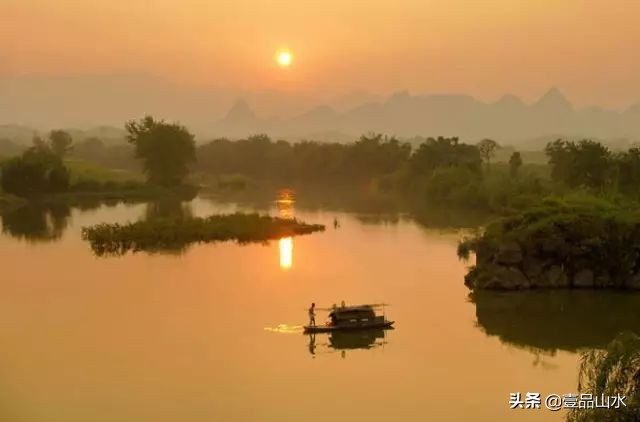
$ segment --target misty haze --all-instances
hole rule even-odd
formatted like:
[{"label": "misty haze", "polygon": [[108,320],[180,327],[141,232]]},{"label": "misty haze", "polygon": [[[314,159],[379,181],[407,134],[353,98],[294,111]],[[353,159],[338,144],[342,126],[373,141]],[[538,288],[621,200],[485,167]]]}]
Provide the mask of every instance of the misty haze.
[{"label": "misty haze", "polygon": [[397,0],[298,2],[292,1],[108,0],[3,0],[0,11],[0,418],[3,422],[406,421],[640,421],[640,54],[640,1]]}]

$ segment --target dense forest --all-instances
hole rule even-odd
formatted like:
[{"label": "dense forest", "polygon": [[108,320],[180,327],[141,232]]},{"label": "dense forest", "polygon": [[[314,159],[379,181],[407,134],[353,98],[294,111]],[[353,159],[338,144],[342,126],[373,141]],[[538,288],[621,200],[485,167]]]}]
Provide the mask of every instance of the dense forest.
[{"label": "dense forest", "polygon": [[464,144],[454,137],[427,138],[416,148],[395,138],[379,134],[369,134],[350,144],[310,142],[289,143],[285,141],[273,141],[263,134],[236,141],[218,139],[198,147],[196,153],[197,159],[194,168],[198,172],[220,176],[233,174],[256,180],[269,180],[285,184],[307,182],[337,185],[367,186],[379,193],[397,193],[434,204],[499,211],[526,207],[549,195],[585,194],[618,198],[637,199],[640,180],[640,149],[635,147],[625,151],[613,152],[601,143],[587,139],[578,141],[559,140],[549,143],[544,151],[548,164],[526,163],[519,151],[511,151],[507,162],[492,162],[501,147],[489,138],[475,144]]},{"label": "dense forest", "polygon": [[[194,184],[213,189],[236,190],[258,188],[262,185],[293,186],[304,184],[327,188],[351,188],[376,194],[401,197],[415,203],[501,213],[526,208],[549,196],[584,195],[603,197],[615,201],[637,200],[640,181],[640,148],[633,147],[625,151],[613,151],[599,142],[587,139],[577,141],[560,139],[549,143],[539,154],[545,161],[531,162],[525,154],[508,147],[502,147],[489,138],[473,144],[462,143],[457,137],[427,137],[418,145],[382,134],[365,134],[353,143],[273,140],[263,133],[238,140],[216,139],[199,145],[187,128],[179,124],[146,118],[125,123],[126,136],[119,144],[94,137],[74,141],[68,131],[54,130],[45,138],[36,137],[31,147],[2,161],[1,183],[3,192],[24,196],[65,192],[147,190],[154,186],[167,187]],[[77,173],[78,163],[91,163],[99,168],[117,169],[120,173],[136,177],[104,180],[90,172]],[[144,176],[148,183],[141,184]]]}]

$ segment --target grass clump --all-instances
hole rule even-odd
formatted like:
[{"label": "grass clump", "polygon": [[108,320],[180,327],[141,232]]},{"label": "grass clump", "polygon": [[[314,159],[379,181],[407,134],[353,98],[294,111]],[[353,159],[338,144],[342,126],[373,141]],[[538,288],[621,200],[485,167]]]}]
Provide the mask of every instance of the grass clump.
[{"label": "grass clump", "polygon": [[130,251],[143,251],[180,250],[192,243],[223,241],[235,241],[239,243],[262,242],[298,235],[308,234],[326,229],[322,224],[307,224],[294,219],[288,219],[257,214],[234,213],[234,214],[215,215],[205,218],[164,218],[147,220],[123,225],[119,224],[100,224],[82,229],[83,239],[88,240],[92,249],[98,256],[111,255],[122,255]]},{"label": "grass clump", "polygon": [[72,185],[88,181],[102,184],[110,182],[123,183],[128,183],[137,182],[141,184],[144,182],[144,178],[141,174],[126,170],[110,168],[94,163],[79,159],[66,159],[64,163],[69,170],[70,176],[70,184]]}]

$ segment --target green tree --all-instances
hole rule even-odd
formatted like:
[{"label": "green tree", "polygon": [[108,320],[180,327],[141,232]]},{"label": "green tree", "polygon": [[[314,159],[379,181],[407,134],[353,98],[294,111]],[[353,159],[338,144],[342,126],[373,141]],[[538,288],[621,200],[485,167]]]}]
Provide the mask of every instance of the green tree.
[{"label": "green tree", "polygon": [[616,163],[617,171],[616,175],[618,188],[623,192],[629,194],[638,194],[640,186],[640,148],[636,147],[632,147],[626,152],[617,153],[614,158]]},{"label": "green tree", "polygon": [[482,160],[477,146],[460,143],[457,137],[450,138],[438,137],[437,139],[429,138],[419,146],[417,150],[411,155],[410,162],[410,168],[412,175],[428,175],[432,174],[434,170],[440,167],[464,167],[477,175],[481,173],[481,166]]},{"label": "green tree", "polygon": [[136,158],[143,159],[143,167],[150,183],[158,184],[164,186],[171,186],[180,185],[188,173],[188,164],[195,160],[195,147],[194,136],[183,126],[177,123],[170,124],[163,121],[156,121],[149,115],[138,121],[128,121],[125,126],[128,133],[127,138],[128,142],[134,145]]},{"label": "green tree", "polygon": [[434,171],[432,175],[428,179],[425,190],[425,196],[429,204],[439,205],[465,207],[472,207],[478,209],[485,209],[488,205],[488,197],[485,189],[475,173],[464,167],[440,167]]},{"label": "green tree", "polygon": [[32,196],[47,193],[66,191],[69,186],[69,173],[59,156],[52,151],[50,147],[39,138],[34,138],[34,145],[20,156],[13,158],[2,164],[1,181],[3,190],[20,196]]},{"label": "green tree", "polygon": [[520,152],[516,152],[511,153],[513,154],[510,156],[509,163],[510,173],[512,177],[516,177],[518,173],[519,169],[522,165],[523,162],[521,156]]},{"label": "green tree", "polygon": [[68,153],[72,148],[73,139],[69,133],[63,130],[52,130],[48,136],[50,144],[51,150],[58,156],[62,157]]},{"label": "green tree", "polygon": [[577,142],[558,139],[545,147],[545,152],[548,157],[551,168],[551,176],[554,181],[559,181],[571,187],[585,186],[591,188],[602,188],[612,181],[612,173],[614,169],[611,165],[613,158],[610,150],[598,142],[586,139]]},{"label": "green tree", "polygon": [[407,143],[402,143],[394,137],[390,137],[379,133],[369,133],[371,134],[362,135],[359,140],[350,146],[344,165],[353,176],[368,179],[374,176],[387,174],[396,171],[401,165],[407,161],[411,153],[411,146]]},{"label": "green tree", "polygon": [[492,157],[495,155],[495,151],[499,146],[497,142],[491,139],[486,138],[478,142],[477,147],[483,160],[487,164],[487,168],[489,168]]}]

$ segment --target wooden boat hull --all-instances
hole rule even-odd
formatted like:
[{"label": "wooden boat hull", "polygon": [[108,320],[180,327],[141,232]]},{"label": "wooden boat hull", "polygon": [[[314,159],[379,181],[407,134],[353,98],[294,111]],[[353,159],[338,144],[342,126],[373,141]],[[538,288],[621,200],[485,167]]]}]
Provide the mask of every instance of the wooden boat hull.
[{"label": "wooden boat hull", "polygon": [[339,331],[368,330],[366,329],[385,329],[392,328],[395,321],[385,321],[381,322],[377,322],[364,324],[332,325],[304,326],[304,334],[315,333],[325,333]]}]

